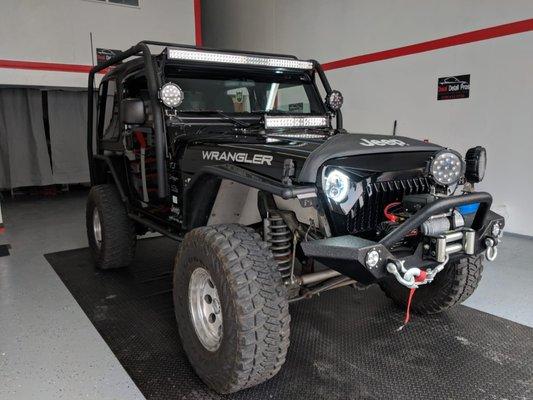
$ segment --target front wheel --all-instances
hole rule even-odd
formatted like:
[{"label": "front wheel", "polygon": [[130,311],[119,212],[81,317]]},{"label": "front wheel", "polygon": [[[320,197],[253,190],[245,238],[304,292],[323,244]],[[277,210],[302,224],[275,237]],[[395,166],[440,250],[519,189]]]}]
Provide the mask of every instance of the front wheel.
[{"label": "front wheel", "polygon": [[226,224],[194,229],[186,235],[176,258],[174,273],[174,287],[173,294],[177,321],[182,344],[190,362],[198,375],[209,387],[220,393],[229,393],[256,385],[274,376],[284,363],[289,343],[289,326],[290,320],[287,294],[275,261],[267,245],[254,230],[240,225]]},{"label": "front wheel", "polygon": [[[437,274],[433,282],[422,286],[417,289],[412,301],[411,308],[412,311],[419,314],[433,314],[441,312],[465,301],[475,290],[481,278],[483,267],[483,255],[464,258],[456,261],[449,262],[440,273]],[[409,295],[409,289],[398,283],[392,276],[380,283],[380,285],[385,294],[401,307],[406,307],[407,300]]]}]

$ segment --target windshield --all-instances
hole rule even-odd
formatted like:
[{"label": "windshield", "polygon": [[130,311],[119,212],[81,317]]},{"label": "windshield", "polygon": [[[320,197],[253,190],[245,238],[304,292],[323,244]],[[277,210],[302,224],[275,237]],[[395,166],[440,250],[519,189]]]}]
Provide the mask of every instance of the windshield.
[{"label": "windshield", "polygon": [[181,88],[184,94],[183,102],[177,109],[182,112],[212,111],[217,110],[226,113],[324,114],[325,110],[322,102],[309,76],[305,74],[301,75],[270,74],[256,75],[244,73],[240,70],[237,76],[235,73],[224,76],[219,73],[212,73],[200,75],[196,73],[192,76],[184,75],[182,70],[179,76],[172,76],[171,72],[167,71],[167,80],[176,84]]}]

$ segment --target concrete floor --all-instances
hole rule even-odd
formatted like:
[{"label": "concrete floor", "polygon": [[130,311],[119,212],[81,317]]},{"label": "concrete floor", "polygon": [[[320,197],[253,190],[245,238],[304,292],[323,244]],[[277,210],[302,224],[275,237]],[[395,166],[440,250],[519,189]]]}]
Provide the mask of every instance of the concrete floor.
[{"label": "concrete floor", "polygon": [[[11,243],[11,256],[0,258],[0,399],[123,399],[143,399],[143,396],[43,256],[46,253],[83,247],[87,246],[84,219],[85,193],[77,193],[50,199],[37,199],[9,201],[2,206],[7,232],[0,237],[0,244]],[[533,327],[533,271],[530,261],[533,257],[533,239],[509,236],[504,238],[499,257],[495,262],[486,264],[483,279],[477,291],[465,304],[474,308]]]},{"label": "concrete floor", "polygon": [[5,203],[2,208],[7,233],[0,237],[0,243],[11,243],[11,256],[0,258],[0,399],[69,399],[145,399],[141,393],[45,259],[42,254],[87,246],[84,218],[85,194],[40,200],[18,200],[14,203]]}]

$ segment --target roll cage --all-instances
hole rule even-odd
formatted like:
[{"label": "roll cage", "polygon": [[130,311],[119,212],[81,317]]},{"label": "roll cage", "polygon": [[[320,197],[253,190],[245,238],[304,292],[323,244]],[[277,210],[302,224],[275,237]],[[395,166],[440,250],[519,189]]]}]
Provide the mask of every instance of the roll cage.
[{"label": "roll cage", "polygon": [[[257,52],[230,50],[221,50],[189,45],[145,40],[117,55],[105,62],[92,68],[89,73],[88,82],[88,112],[87,135],[87,150],[91,180],[93,184],[95,180],[94,160],[95,156],[93,151],[94,125],[94,89],[95,75],[100,72],[109,68],[120,64],[127,70],[129,65],[136,69],[140,64],[144,67],[149,97],[149,104],[153,113],[157,180],[157,194],[159,198],[166,198],[168,194],[168,186],[166,160],[166,137],[162,107],[158,98],[158,92],[161,85],[161,75],[166,63],[171,64],[184,64],[188,65],[200,63],[196,61],[170,59],[166,57],[166,49],[154,58],[149,46],[169,47],[192,50],[214,51],[221,53],[280,58],[294,60],[298,60],[296,56]],[[309,60],[313,63],[312,76],[314,81],[316,73],[327,95],[333,91],[320,64],[314,60]],[[342,129],[342,115],[340,109],[335,113],[337,130]],[[140,55],[140,61],[122,64],[123,60]],[[104,158],[100,153],[100,144],[97,140],[96,147],[96,158]],[[249,66],[253,68],[262,68],[286,70],[282,67],[275,67]],[[235,67],[235,64],[227,64],[218,62],[216,66]],[[125,195],[120,193],[124,200]],[[200,62],[205,66],[206,62]]]}]

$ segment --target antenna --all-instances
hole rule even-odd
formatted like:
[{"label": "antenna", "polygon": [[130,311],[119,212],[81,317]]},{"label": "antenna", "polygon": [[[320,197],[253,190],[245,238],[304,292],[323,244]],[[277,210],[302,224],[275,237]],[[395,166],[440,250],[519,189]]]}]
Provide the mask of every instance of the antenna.
[{"label": "antenna", "polygon": [[90,32],[90,42],[91,52],[92,64],[93,68],[95,66],[94,53],[93,36],[92,32]]}]

